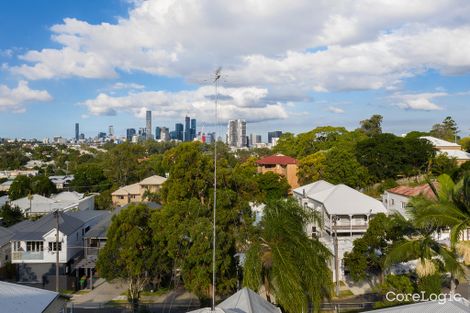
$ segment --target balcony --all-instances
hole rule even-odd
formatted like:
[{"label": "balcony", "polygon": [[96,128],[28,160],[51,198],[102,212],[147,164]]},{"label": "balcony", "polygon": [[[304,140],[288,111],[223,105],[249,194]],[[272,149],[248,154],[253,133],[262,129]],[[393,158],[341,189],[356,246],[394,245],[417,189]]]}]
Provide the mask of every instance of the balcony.
[{"label": "balcony", "polygon": [[44,255],[43,251],[38,252],[24,251],[14,251],[12,254],[12,260],[15,261],[23,261],[38,260],[42,260],[44,256]]}]

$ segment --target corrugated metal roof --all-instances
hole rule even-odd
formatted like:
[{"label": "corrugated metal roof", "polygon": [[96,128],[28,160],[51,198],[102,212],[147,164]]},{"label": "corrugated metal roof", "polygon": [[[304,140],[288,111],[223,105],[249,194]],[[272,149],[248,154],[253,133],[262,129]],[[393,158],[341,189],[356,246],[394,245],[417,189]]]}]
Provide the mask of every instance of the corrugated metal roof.
[{"label": "corrugated metal roof", "polygon": [[470,312],[470,302],[462,297],[460,301],[447,301],[440,303],[437,301],[432,301],[409,304],[392,307],[370,311],[366,312],[375,313],[465,313]]},{"label": "corrugated metal roof", "polygon": [[2,312],[15,313],[42,313],[55,299],[59,297],[58,293],[42,289],[0,281],[0,307]]},{"label": "corrugated metal roof", "polygon": [[424,185],[414,186],[398,186],[387,190],[388,192],[400,195],[407,197],[412,197],[417,196],[422,194],[423,195],[430,198],[435,198],[435,196],[429,184],[422,184]]},{"label": "corrugated metal roof", "polygon": [[461,147],[458,144],[451,142],[438,138],[430,136],[423,136],[419,138],[421,139],[425,139],[432,143],[435,147]]}]

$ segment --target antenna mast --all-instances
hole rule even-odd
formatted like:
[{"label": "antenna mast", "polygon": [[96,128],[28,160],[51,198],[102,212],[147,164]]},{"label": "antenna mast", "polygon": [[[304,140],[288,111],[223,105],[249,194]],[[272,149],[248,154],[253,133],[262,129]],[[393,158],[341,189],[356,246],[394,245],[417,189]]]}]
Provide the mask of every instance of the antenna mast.
[{"label": "antenna mast", "polygon": [[[213,204],[213,242],[212,265],[213,269],[212,282],[213,286],[212,287],[212,304],[211,311],[215,313],[215,301],[216,279],[216,205],[217,193],[216,195],[217,189],[217,138],[214,138],[214,192],[213,199],[214,197]],[[215,116],[216,128],[218,124],[218,86],[219,80],[221,76],[221,66],[215,72],[214,78],[215,96]]]}]

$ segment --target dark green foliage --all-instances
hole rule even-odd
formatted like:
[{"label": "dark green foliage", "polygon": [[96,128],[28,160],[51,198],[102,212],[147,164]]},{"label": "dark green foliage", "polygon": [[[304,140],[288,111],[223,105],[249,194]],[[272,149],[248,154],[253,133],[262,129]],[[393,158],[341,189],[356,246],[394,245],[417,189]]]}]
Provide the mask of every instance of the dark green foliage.
[{"label": "dark green foliage", "polygon": [[1,222],[2,226],[7,227],[11,226],[23,220],[24,218],[23,214],[19,208],[10,206],[7,202],[0,209],[0,214]]},{"label": "dark green foliage", "polygon": [[153,232],[150,226],[151,216],[151,212],[149,208],[142,204],[129,206],[113,217],[111,225],[107,233],[107,241],[105,246],[99,253],[97,264],[97,269],[101,276],[109,280],[118,279],[125,279],[128,283],[128,293],[129,301],[133,303],[137,302],[144,287],[150,282],[157,270],[156,263],[156,253],[159,253],[153,249]]},{"label": "dark green foliage", "polygon": [[314,311],[318,312],[321,301],[325,298],[329,298],[332,287],[331,279],[331,272],[328,267],[328,261],[331,257],[331,253],[320,241],[308,238],[304,230],[306,223],[313,221],[314,216],[309,216],[303,208],[293,199],[269,201],[264,210],[264,215],[256,236],[250,240],[251,244],[247,252],[244,267],[244,285],[256,291],[263,285],[269,301],[271,294],[275,296],[276,302],[282,306],[286,312],[292,312],[307,311],[307,304],[312,302]]},{"label": "dark green foliage", "polygon": [[435,157],[431,162],[431,172],[434,176],[438,176],[442,174],[446,174],[451,175],[458,171],[458,167],[457,162],[455,158],[450,158],[444,154],[440,154]]},{"label": "dark green foliage", "polygon": [[48,177],[42,175],[38,175],[31,178],[31,192],[34,194],[38,194],[43,196],[48,197],[52,194],[57,192],[56,186],[52,183]]},{"label": "dark green foliage", "polygon": [[260,189],[264,196],[264,199],[268,201],[270,200],[279,199],[287,197],[290,186],[287,181],[286,178],[275,173],[271,172],[266,173],[257,175],[256,180]]},{"label": "dark green foliage", "polygon": [[386,267],[385,265],[386,257],[393,243],[401,239],[406,235],[411,234],[413,231],[411,224],[398,214],[389,216],[381,213],[371,219],[369,226],[363,237],[354,240],[352,252],[346,253],[344,259],[345,267],[350,276],[355,281],[366,280],[372,280],[377,277],[380,278]]},{"label": "dark green foliage", "polygon": [[145,150],[143,146],[130,143],[123,143],[110,147],[110,148],[103,161],[103,168],[106,176],[114,185],[118,187],[139,181],[138,168],[139,170],[139,164],[138,160],[145,156]]},{"label": "dark green foliage", "polygon": [[357,143],[356,156],[358,161],[367,168],[370,174],[377,180],[381,180],[389,178],[395,178],[401,175],[409,176],[418,174],[426,171],[429,160],[434,156],[435,152],[432,145],[425,140],[404,138],[398,137],[392,134],[381,134]]},{"label": "dark green foliage", "polygon": [[31,186],[31,178],[27,176],[22,175],[18,175],[14,180],[11,185],[9,191],[9,199],[12,201],[26,196],[30,193],[32,193]]},{"label": "dark green foliage", "polygon": [[380,286],[380,293],[383,299],[383,300],[375,305],[376,308],[384,307],[407,303],[412,302],[411,300],[403,302],[396,301],[388,301],[386,297],[386,293],[392,292],[396,294],[402,294],[404,295],[409,294],[413,294],[415,291],[415,287],[413,283],[410,278],[406,275],[394,275],[390,274],[385,277],[384,282]]},{"label": "dark green foliage", "polygon": [[2,144],[0,147],[0,170],[12,170],[20,168],[22,165],[26,164],[29,159],[25,154],[20,145],[14,144]]},{"label": "dark green foliage", "polygon": [[426,297],[429,297],[430,294],[440,294],[442,289],[442,281],[441,276],[438,272],[436,274],[428,276],[421,277],[418,281],[417,288],[419,293],[424,292]]},{"label": "dark green foliage", "polygon": [[100,210],[108,210],[112,208],[112,203],[111,190],[104,190],[106,191],[102,191],[99,195],[95,197],[95,209]]},{"label": "dark green foliage", "polygon": [[86,163],[77,166],[74,173],[74,179],[71,185],[73,189],[79,192],[100,192],[105,190],[109,188],[110,184],[107,180],[102,167],[98,164],[94,163]]}]

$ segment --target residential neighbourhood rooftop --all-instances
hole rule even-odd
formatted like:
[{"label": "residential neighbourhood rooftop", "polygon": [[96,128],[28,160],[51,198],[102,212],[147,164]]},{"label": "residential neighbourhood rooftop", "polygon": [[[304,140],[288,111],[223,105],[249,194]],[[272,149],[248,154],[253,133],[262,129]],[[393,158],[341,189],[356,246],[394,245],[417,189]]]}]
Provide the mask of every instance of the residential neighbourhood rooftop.
[{"label": "residential neighbourhood rooftop", "polygon": [[442,139],[430,136],[423,136],[419,138],[421,139],[425,139],[432,143],[435,147],[460,147],[460,145],[456,143],[447,141]]},{"label": "residential neighbourhood rooftop", "polygon": [[[0,307],[2,312],[15,313],[39,313],[46,312],[46,309],[52,305],[54,301],[60,297],[59,293],[47,290],[11,283],[0,281]],[[58,303],[58,307],[64,303]]]},{"label": "residential neighbourhood rooftop", "polygon": [[401,305],[387,308],[364,312],[366,313],[465,313],[470,312],[470,302],[464,298],[459,299],[461,300],[450,300],[440,303],[437,301],[429,301],[417,303]]},{"label": "residential neighbourhood rooftop", "polygon": [[389,192],[407,197],[412,197],[420,195],[424,195],[430,198],[436,197],[435,196],[429,184],[421,184],[423,185],[415,186],[399,186],[386,190]]},{"label": "residential neighbourhood rooftop", "polygon": [[256,161],[257,165],[274,165],[278,164],[282,165],[293,164],[297,164],[298,162],[296,159],[291,157],[280,154],[275,154],[277,155],[268,156]]},{"label": "residential neighbourhood rooftop", "polygon": [[455,158],[459,160],[470,160],[470,153],[460,150],[442,150],[437,153],[441,154],[445,154],[449,157],[451,158]]},{"label": "residential neighbourhood rooftop", "polygon": [[130,194],[139,194],[140,192],[140,183],[135,183],[133,184],[124,186],[118,189],[111,194],[114,195],[125,195],[123,196]]}]

